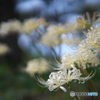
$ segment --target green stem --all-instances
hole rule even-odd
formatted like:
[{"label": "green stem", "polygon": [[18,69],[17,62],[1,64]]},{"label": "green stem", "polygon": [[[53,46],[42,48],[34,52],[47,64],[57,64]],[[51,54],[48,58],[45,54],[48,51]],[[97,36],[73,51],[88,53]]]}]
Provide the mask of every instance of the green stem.
[{"label": "green stem", "polygon": [[76,95],[75,98],[76,100],[80,100],[79,99]]},{"label": "green stem", "polygon": [[[91,80],[93,79],[90,79],[86,82],[89,92],[98,92],[98,91],[93,81]],[[99,97],[97,96],[92,96],[92,99],[95,100],[99,100]],[[84,76],[85,74],[86,76],[90,74],[87,72],[87,70],[82,71],[84,72]]]},{"label": "green stem", "polygon": [[[69,90],[72,91],[73,91],[70,85],[68,83],[67,85]],[[79,96],[74,95],[76,96],[74,96],[75,100],[81,100],[77,97]]]}]

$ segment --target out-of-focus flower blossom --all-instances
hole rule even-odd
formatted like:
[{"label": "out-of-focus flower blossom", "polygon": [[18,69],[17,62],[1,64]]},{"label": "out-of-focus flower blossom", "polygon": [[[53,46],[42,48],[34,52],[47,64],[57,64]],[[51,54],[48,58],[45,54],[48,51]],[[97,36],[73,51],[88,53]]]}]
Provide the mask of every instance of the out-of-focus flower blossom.
[{"label": "out-of-focus flower blossom", "polygon": [[7,35],[9,32],[20,32],[22,30],[21,26],[22,28],[21,22],[17,20],[10,20],[7,22],[2,22],[0,26],[0,35],[3,36]]},{"label": "out-of-focus flower blossom", "polygon": [[77,45],[81,42],[80,41],[84,39],[84,37],[80,36],[79,35],[77,30],[76,33],[77,34],[68,33],[70,34],[64,34],[61,36],[62,40],[62,43],[64,43],[68,45],[73,44]]},{"label": "out-of-focus flower blossom", "polygon": [[30,60],[27,64],[27,66],[25,70],[25,71],[31,75],[34,75],[36,73],[42,74],[50,70],[49,67],[49,63],[43,58],[38,59]]},{"label": "out-of-focus flower blossom", "polygon": [[22,31],[25,33],[29,33],[34,30],[36,29],[41,25],[47,25],[46,21],[42,18],[38,19],[37,19],[29,18],[31,19],[26,19],[23,23]]},{"label": "out-of-focus flower blossom", "polygon": [[78,19],[77,17],[77,27],[80,31],[81,30],[85,28],[89,28],[94,24],[100,22],[100,15],[99,14],[94,12],[93,15],[92,19],[89,14],[90,13],[86,13],[86,17],[85,15],[81,15]]},{"label": "out-of-focus flower blossom", "polygon": [[60,36],[59,36],[55,34],[55,35],[51,33],[46,33],[48,34],[45,34],[42,38],[40,42],[43,44],[44,44],[51,47],[54,46],[60,45],[61,44],[61,40]]},{"label": "out-of-focus flower blossom", "polygon": [[71,23],[62,24],[54,25],[50,25],[47,30],[48,33],[56,34],[61,35],[62,34],[71,32],[76,31],[77,27],[78,26],[74,23],[69,22]]},{"label": "out-of-focus flower blossom", "polygon": [[[51,47],[53,46],[57,46],[64,42],[64,38],[61,38],[61,35],[66,34],[70,33],[68,32],[76,33],[73,31],[75,31],[77,27],[76,24],[73,23],[69,23],[69,25],[67,24],[61,25],[63,24],[55,25],[51,25],[47,28],[47,32],[43,35],[41,41],[39,41],[43,44],[47,45]],[[67,43],[66,41],[65,43]]]},{"label": "out-of-focus flower blossom", "polygon": [[0,26],[0,35],[3,36],[8,35],[6,34],[16,32],[23,33],[29,33],[36,29],[41,25],[47,26],[45,25],[47,25],[47,21],[46,23],[45,19],[42,18],[38,19],[31,18],[29,19],[24,20],[24,21],[22,24],[20,21],[16,20],[10,20],[7,22],[2,22]]},{"label": "out-of-focus flower blossom", "polygon": [[0,56],[5,54],[10,51],[10,48],[5,44],[1,44],[0,42]]}]

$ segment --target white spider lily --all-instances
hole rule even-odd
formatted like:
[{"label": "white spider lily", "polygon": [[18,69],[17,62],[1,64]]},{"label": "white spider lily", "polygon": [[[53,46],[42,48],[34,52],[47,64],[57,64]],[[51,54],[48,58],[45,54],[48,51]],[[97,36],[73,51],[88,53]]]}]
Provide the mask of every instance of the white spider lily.
[{"label": "white spider lily", "polygon": [[65,54],[62,58],[62,64],[61,64],[59,68],[58,66],[58,70],[69,69],[73,68],[72,67],[71,65],[74,65],[76,63],[77,64],[79,68],[86,69],[88,67],[96,66],[100,64],[100,60],[98,56],[98,52],[100,52],[100,50],[95,50],[95,52],[94,52],[90,50],[84,49],[80,51],[79,51],[74,54]]},{"label": "white spider lily", "polygon": [[59,71],[57,72],[53,72],[49,75],[49,79],[46,81],[42,80],[44,79],[39,79],[39,82],[47,87],[48,87],[49,90],[52,91],[58,88],[62,89],[65,93],[67,90],[61,85],[67,84],[73,80],[78,80],[80,84],[82,81],[82,83],[91,78],[95,75],[93,74],[92,76],[91,74],[86,77],[81,77],[82,74],[79,69],[78,69],[74,66],[72,64],[73,68],[72,69],[68,69]]},{"label": "white spider lily", "polygon": [[53,72],[49,75],[49,79],[46,81],[42,80],[44,79],[39,80],[39,82],[49,88],[50,91],[52,91],[58,88],[62,88],[60,89],[64,90],[64,92],[68,91],[61,85],[64,85],[66,82],[66,77],[63,72],[64,71],[59,71],[57,72]]}]

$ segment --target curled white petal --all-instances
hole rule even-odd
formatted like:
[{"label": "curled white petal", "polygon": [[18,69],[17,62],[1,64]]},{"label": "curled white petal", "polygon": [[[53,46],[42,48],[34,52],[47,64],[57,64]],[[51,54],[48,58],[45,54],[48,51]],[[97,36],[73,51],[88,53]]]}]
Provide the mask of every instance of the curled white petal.
[{"label": "curled white petal", "polygon": [[60,86],[60,90],[61,89],[65,92],[67,92],[67,89],[62,86]]},{"label": "curled white petal", "polygon": [[96,69],[93,74],[93,70],[88,76],[84,77],[80,77],[80,80],[85,82],[86,81],[90,79],[96,74]]}]

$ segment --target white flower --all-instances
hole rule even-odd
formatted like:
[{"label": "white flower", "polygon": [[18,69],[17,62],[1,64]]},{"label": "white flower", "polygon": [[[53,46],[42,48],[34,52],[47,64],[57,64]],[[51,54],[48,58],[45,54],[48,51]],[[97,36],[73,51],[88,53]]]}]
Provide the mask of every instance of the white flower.
[{"label": "white flower", "polygon": [[80,32],[76,31],[76,33],[75,31],[73,35],[73,33],[62,34],[61,39],[62,37],[62,42],[68,45],[73,44],[78,45],[79,44],[82,39],[83,41],[83,37],[81,35],[80,37],[78,33]]},{"label": "white flower", "polygon": [[72,65],[77,64],[79,68],[86,69],[88,67],[94,66],[92,67],[99,65],[100,64],[100,60],[97,54],[98,53],[95,53],[90,50],[85,50],[87,51],[83,50],[76,53],[72,54],[67,54],[62,57],[62,63],[58,69],[58,70],[63,69],[69,69],[73,67],[70,65],[74,64]]},{"label": "white flower", "polygon": [[30,33],[32,31],[36,29],[41,25],[46,25],[47,24],[45,20],[41,18],[39,19],[35,19],[32,18],[24,20],[22,30],[22,32],[26,33]]},{"label": "white flower", "polygon": [[31,75],[35,75],[33,74],[37,73],[41,74],[48,71],[49,70],[48,65],[49,67],[49,64],[45,59],[41,58],[40,59],[36,59],[30,60],[27,64],[27,68],[26,66],[25,71]]},{"label": "white flower", "polygon": [[0,55],[3,55],[10,51],[10,48],[5,44],[0,44]]},{"label": "white flower", "polygon": [[67,84],[73,80],[78,80],[80,83],[82,80],[82,83],[86,81],[84,80],[87,80],[91,78],[92,76],[93,78],[93,74],[91,77],[91,73],[89,76],[85,77],[81,77],[82,74],[79,69],[78,69],[73,65],[72,64],[72,69],[61,70],[57,72],[53,72],[49,75],[49,79],[46,81],[45,81],[42,79],[38,79],[39,82],[47,87],[48,87],[49,90],[52,91],[58,88],[62,89],[65,93],[67,90],[61,85]]},{"label": "white flower", "polygon": [[[68,32],[76,33],[72,31],[75,31],[76,27],[77,26],[73,24],[75,23],[69,23],[67,24],[62,24],[64,25],[60,24],[56,25],[51,25],[47,28],[47,32],[43,35],[41,41],[40,40],[41,43],[51,47],[53,46],[57,46],[63,43],[65,43],[69,44],[74,43],[70,41],[70,39],[65,40],[67,39],[62,37],[64,36],[61,35],[66,34],[70,33]],[[76,41],[78,41],[78,38],[75,38]],[[69,25],[69,24],[72,26],[71,28]]]},{"label": "white flower", "polygon": [[62,57],[61,62],[62,63],[59,69],[68,69],[72,68],[71,64],[72,65],[75,63],[76,59],[76,58],[75,54],[66,54]]},{"label": "white flower", "polygon": [[60,35],[66,33],[66,31],[69,29],[66,29],[66,25],[59,24],[57,25],[50,25],[47,29],[48,33],[51,33],[53,35],[57,34]]},{"label": "white flower", "polygon": [[[56,89],[62,87],[62,85],[64,85],[66,82],[66,77],[63,72],[64,71],[60,71],[56,72],[52,72],[49,76],[49,79],[46,81],[45,81],[42,79],[43,80],[39,79],[39,82],[49,88],[50,91],[52,91]],[[63,86],[64,89],[64,92],[66,92],[66,90]],[[62,89],[63,88],[61,88],[61,89]]]},{"label": "white flower", "polygon": [[[100,65],[100,59],[98,55],[100,52],[100,28],[91,28],[91,31],[90,29],[88,33],[85,33],[87,37],[88,38],[84,40],[80,43],[78,47],[79,47],[77,51],[77,55],[78,54],[76,57],[77,59],[76,64],[77,62],[80,66],[84,66],[83,69],[85,69],[87,64],[88,64],[89,68],[91,66],[95,66]],[[80,61],[78,59],[79,57]]]},{"label": "white flower", "polygon": [[4,36],[5,35],[6,35],[10,32],[20,32],[22,28],[21,29],[22,26],[20,21],[16,20],[10,20],[7,22],[2,22],[0,28],[0,35]]},{"label": "white flower", "polygon": [[87,37],[86,39],[82,41],[79,45],[79,49],[87,48],[88,49],[100,49],[100,28],[91,28],[91,30],[90,30],[86,33],[85,33]]},{"label": "white flower", "polygon": [[88,67],[93,67],[99,65],[100,65],[100,59],[98,55],[100,52],[100,31],[99,33],[100,28],[96,28],[98,29],[93,29],[95,30],[91,29],[86,35],[87,35],[87,38],[81,41],[81,43],[80,43],[76,52],[77,53],[71,54],[67,54],[63,56],[61,60],[62,62],[61,66],[59,66],[61,67],[57,69],[61,70],[59,69],[63,69],[67,68],[67,69],[71,68],[72,63],[73,64],[77,64],[79,68],[86,69]]},{"label": "white flower", "polygon": [[45,34],[44,34],[40,42],[43,44],[44,44],[51,47],[53,46],[57,46],[61,44],[61,39],[60,34],[58,37],[58,34],[47,33]]}]

